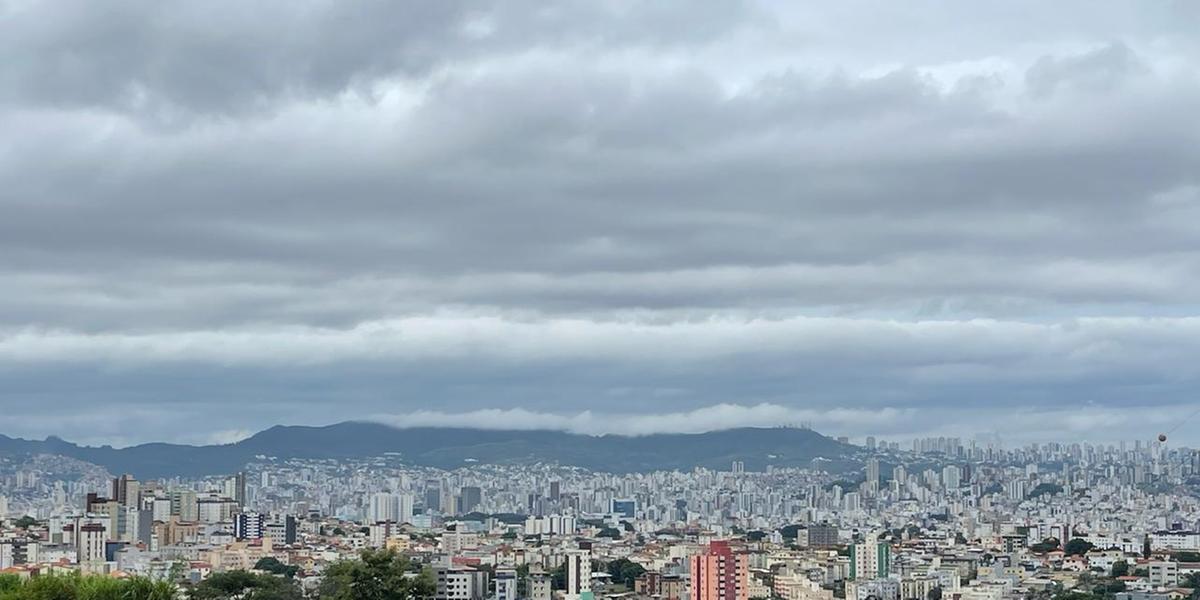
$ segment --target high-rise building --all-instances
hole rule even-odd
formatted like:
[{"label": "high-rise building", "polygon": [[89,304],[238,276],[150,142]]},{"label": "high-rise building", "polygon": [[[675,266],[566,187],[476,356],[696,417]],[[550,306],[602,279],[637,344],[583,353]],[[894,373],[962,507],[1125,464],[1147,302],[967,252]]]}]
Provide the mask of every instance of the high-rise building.
[{"label": "high-rise building", "polygon": [[544,571],[540,565],[534,564],[529,571],[527,579],[527,594],[528,600],[551,600],[552,596],[552,576]]},{"label": "high-rise building", "polygon": [[866,462],[866,481],[869,485],[873,483],[877,485],[880,480],[880,459],[871,456]]},{"label": "high-rise building", "polygon": [[264,537],[269,537],[276,543],[281,543],[289,545],[295,544],[297,540],[297,521],[294,515],[273,513],[267,517],[267,521],[264,525]]},{"label": "high-rise building", "polygon": [[76,561],[80,564],[101,561],[105,559],[106,528],[100,523],[87,523],[79,526],[76,550]]},{"label": "high-rise building", "polygon": [[942,480],[943,486],[947,489],[958,489],[961,484],[961,469],[955,465],[946,465],[942,471]]},{"label": "high-rise building", "polygon": [[636,514],[636,510],[637,504],[635,499],[617,499],[613,498],[610,504],[610,512],[621,517],[630,518],[634,518]]},{"label": "high-rise building", "polygon": [[175,490],[170,493],[171,507],[171,514],[178,517],[180,521],[187,522],[194,522],[198,521],[198,498],[196,492],[191,490]]},{"label": "high-rise building", "polygon": [[497,569],[494,578],[494,600],[518,600],[518,594],[517,575],[515,570],[511,569]]},{"label": "high-rise building", "polygon": [[391,521],[399,523],[411,523],[414,511],[412,496],[407,494],[395,494],[384,492],[372,494],[367,511],[367,523]]},{"label": "high-rise building", "polygon": [[691,557],[691,600],[748,600],[749,572],[748,561],[745,555],[734,552],[728,541],[712,541],[705,552]]},{"label": "high-rise building", "polygon": [[435,600],[482,600],[486,597],[488,585],[486,572],[464,567],[440,567],[435,570]]},{"label": "high-rise building", "polygon": [[591,549],[582,547],[578,549],[568,550],[566,554],[566,588],[563,600],[592,600],[594,595],[591,589]]},{"label": "high-rise building", "polygon": [[260,539],[263,537],[267,521],[265,515],[258,513],[240,513],[234,516],[234,537],[240,540]]},{"label": "high-rise building", "polygon": [[469,513],[475,510],[482,502],[482,497],[481,488],[474,486],[466,486],[461,488],[461,502],[460,513]]},{"label": "high-rise building", "polygon": [[138,508],[140,493],[140,482],[130,474],[124,474],[113,479],[111,498],[123,506]]},{"label": "high-rise building", "polygon": [[38,562],[39,541],[19,536],[0,540],[0,569],[6,569],[16,566]]},{"label": "high-rise building", "polygon": [[837,526],[822,523],[810,525],[807,529],[807,545],[811,548],[831,548],[838,545],[839,541],[839,530]]},{"label": "high-rise building", "polygon": [[875,534],[870,534],[861,542],[851,545],[850,550],[850,572],[849,577],[851,581],[863,579],[874,579],[887,577],[891,568],[891,546],[884,542],[880,542]]},{"label": "high-rise building", "polygon": [[221,492],[223,496],[232,500],[240,507],[245,507],[247,503],[247,492],[246,477],[244,472],[238,472],[238,473],[225,479],[223,485]]}]

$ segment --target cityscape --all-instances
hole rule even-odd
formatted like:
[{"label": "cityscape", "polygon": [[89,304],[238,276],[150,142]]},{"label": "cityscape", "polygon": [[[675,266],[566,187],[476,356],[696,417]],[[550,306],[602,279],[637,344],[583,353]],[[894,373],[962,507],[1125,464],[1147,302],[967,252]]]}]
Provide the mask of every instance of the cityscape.
[{"label": "cityscape", "polygon": [[143,479],[65,457],[42,454],[5,457],[0,465],[1,573],[24,577],[71,572],[197,584],[216,574],[249,571],[285,576],[302,593],[317,593],[325,571],[366,551],[395,552],[432,583],[428,592],[434,600],[651,598],[656,599],[905,600],[1109,597],[1125,600],[1176,600],[1192,596],[1200,580],[1200,452],[1153,440],[1114,444],[1046,443],[1010,448],[979,445],[954,438],[922,438],[903,444],[869,437],[854,442],[856,466],[840,472],[768,465],[757,471],[736,460],[726,468],[612,473],[553,463],[468,463],[450,470],[410,465],[397,453],[345,460],[262,457],[225,476]]},{"label": "cityscape", "polygon": [[0,0],[0,600],[1200,600],[1200,50],[1199,0]]}]

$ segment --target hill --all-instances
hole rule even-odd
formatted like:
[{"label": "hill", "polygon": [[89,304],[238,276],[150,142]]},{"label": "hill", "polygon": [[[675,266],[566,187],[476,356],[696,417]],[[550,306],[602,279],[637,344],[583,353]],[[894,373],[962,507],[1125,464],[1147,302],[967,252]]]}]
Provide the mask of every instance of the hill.
[{"label": "hill", "polygon": [[0,435],[0,454],[54,453],[100,465],[114,473],[128,472],[144,478],[211,475],[237,471],[256,456],[321,459],[362,458],[397,452],[408,464],[452,469],[473,462],[499,464],[553,462],[604,471],[625,472],[703,467],[728,469],[733,460],[743,460],[748,470],[761,470],[768,465],[810,467],[814,458],[840,462],[852,456],[854,447],[803,428],[741,428],[693,434],[658,434],[634,437],[613,435],[593,436],[553,431],[487,430],[460,428],[398,428],[370,422],[345,422],[327,426],[275,426],[234,444],[203,446],[154,443],[123,448],[80,446],[55,437],[40,441],[11,438]]}]

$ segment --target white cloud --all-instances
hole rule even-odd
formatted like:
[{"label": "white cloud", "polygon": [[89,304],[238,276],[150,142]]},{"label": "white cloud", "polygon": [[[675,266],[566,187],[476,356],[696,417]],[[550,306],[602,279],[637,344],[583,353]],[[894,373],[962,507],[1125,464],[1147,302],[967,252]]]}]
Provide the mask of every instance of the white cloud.
[{"label": "white cloud", "polygon": [[458,427],[507,430],[554,430],[589,435],[617,434],[634,436],[663,433],[695,433],[745,427],[811,426],[816,429],[844,429],[865,430],[897,422],[911,422],[915,410],[887,408],[880,410],[838,409],[818,410],[800,409],[764,403],[755,405],[720,404],[687,411],[657,414],[649,413],[607,413],[588,411],[571,414],[545,413],[518,408],[506,409],[487,409],[457,413],[424,410],[397,415],[373,415],[370,419],[399,427]]}]

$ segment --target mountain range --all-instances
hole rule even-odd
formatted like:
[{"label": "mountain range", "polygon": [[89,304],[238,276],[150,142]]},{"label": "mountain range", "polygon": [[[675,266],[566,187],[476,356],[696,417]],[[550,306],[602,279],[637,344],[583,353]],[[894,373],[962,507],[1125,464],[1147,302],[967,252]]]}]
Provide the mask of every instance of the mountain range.
[{"label": "mountain range", "polygon": [[213,475],[236,472],[257,457],[323,459],[368,458],[392,453],[408,464],[449,469],[478,463],[505,464],[555,463],[602,471],[628,472],[706,467],[728,469],[733,461],[743,461],[747,470],[761,470],[767,466],[810,467],[817,460],[828,470],[850,462],[856,448],[803,428],[740,428],[691,434],[613,435],[593,436],[556,431],[490,430],[459,428],[399,428],[373,422],[345,422],[326,426],[275,426],[233,444],[198,446],[163,443],[151,443],[123,448],[80,446],[53,436],[41,441],[0,436],[0,455],[41,454],[61,455],[102,466],[112,473],[131,473],[140,478]]}]

